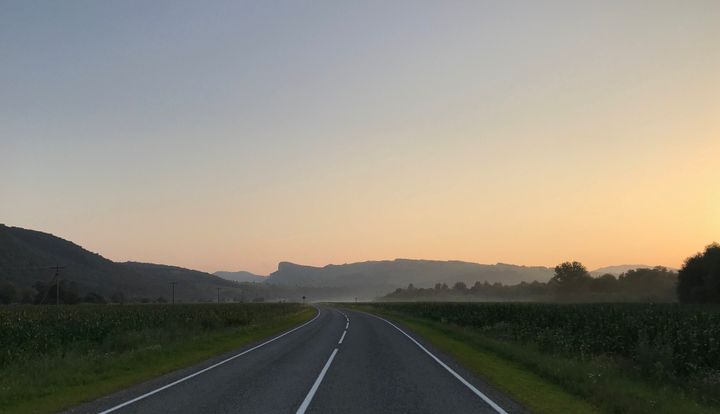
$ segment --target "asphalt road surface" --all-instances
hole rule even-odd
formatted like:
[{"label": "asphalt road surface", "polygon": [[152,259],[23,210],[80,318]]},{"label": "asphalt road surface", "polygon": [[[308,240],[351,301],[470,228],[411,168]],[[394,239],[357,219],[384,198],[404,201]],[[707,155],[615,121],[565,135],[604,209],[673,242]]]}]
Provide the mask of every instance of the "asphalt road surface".
[{"label": "asphalt road surface", "polygon": [[318,313],[311,321],[276,336],[230,353],[71,409],[67,413],[362,413],[523,413],[528,412],[518,404],[471,374],[403,327],[365,313],[319,306]]}]

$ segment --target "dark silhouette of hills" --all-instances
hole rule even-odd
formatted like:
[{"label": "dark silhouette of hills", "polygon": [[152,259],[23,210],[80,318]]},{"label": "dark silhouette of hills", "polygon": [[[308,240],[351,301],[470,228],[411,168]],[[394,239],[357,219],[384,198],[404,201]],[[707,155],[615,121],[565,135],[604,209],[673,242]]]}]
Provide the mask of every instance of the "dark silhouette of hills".
[{"label": "dark silhouette of hills", "polygon": [[[618,276],[631,270],[640,269],[651,269],[655,267],[655,266],[644,265],[640,264],[633,264],[629,265],[618,265],[602,267],[592,271],[589,273],[596,278],[605,274],[612,274]],[[677,269],[671,268],[667,268],[673,271],[677,271]]]},{"label": "dark silhouette of hills", "polygon": [[116,263],[71,242],[47,233],[15,227],[0,225],[0,280],[8,281],[20,288],[30,288],[37,282],[49,282],[55,272],[48,267],[58,264],[66,268],[61,271],[61,278],[66,281],[75,283],[82,293],[94,292],[107,296],[121,291],[127,298],[171,298],[171,282],[177,282],[175,296],[180,301],[211,300],[216,297],[218,287],[227,290],[238,290],[237,284],[207,273],[170,266],[129,262],[125,263]]},{"label": "dark silhouette of hills", "polygon": [[[319,267],[307,266],[286,262],[279,263],[278,270],[265,277],[246,272],[218,272],[214,274],[172,266],[134,262],[116,263],[78,245],[48,233],[0,225],[0,282],[9,282],[19,289],[30,289],[37,282],[50,283],[54,272],[49,268],[58,264],[64,266],[61,275],[63,280],[76,284],[82,295],[93,292],[107,297],[119,292],[130,300],[144,298],[155,300],[159,298],[171,299],[171,282],[175,282],[175,296],[177,301],[205,301],[216,300],[218,287],[222,290],[222,298],[240,300],[298,300],[303,296],[318,300],[351,300],[356,297],[363,300],[380,297],[399,288],[404,288],[411,284],[418,288],[429,288],[440,282],[452,285],[460,281],[470,286],[477,282],[500,283],[507,285],[536,281],[547,282],[553,275],[553,269],[539,266],[520,266],[500,263],[492,265],[457,261],[445,261],[401,259],[363,262]],[[597,269],[605,273],[643,266],[620,266]]]},{"label": "dark silhouette of hills", "polygon": [[553,270],[549,268],[520,266],[500,263],[493,265],[456,261],[415,260],[407,259],[396,259],[383,261],[371,261],[339,265],[329,265],[322,267],[305,266],[287,262],[280,262],[277,271],[268,276],[267,282],[282,286],[303,286],[342,287],[353,291],[356,296],[367,298],[377,297],[409,284],[419,287],[429,287],[441,282],[454,283],[459,281],[471,284],[477,281],[500,282],[507,284],[536,281],[547,282],[553,275]]},{"label": "dark silhouette of hills", "polygon": [[268,277],[255,274],[250,272],[244,271],[238,271],[234,272],[228,271],[218,271],[213,274],[224,279],[237,282],[265,282]]}]

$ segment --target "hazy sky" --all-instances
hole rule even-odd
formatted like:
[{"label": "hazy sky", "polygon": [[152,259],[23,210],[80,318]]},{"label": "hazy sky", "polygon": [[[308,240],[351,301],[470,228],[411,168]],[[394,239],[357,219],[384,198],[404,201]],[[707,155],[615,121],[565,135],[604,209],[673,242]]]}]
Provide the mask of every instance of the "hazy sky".
[{"label": "hazy sky", "polygon": [[400,257],[550,265],[574,258],[593,268],[609,264],[638,263],[678,266],[684,258],[720,237],[720,1],[318,1],[258,2],[34,1],[0,1],[0,223],[51,232],[115,260],[135,260],[173,264],[210,271],[244,269],[267,274],[281,259],[314,265]]}]

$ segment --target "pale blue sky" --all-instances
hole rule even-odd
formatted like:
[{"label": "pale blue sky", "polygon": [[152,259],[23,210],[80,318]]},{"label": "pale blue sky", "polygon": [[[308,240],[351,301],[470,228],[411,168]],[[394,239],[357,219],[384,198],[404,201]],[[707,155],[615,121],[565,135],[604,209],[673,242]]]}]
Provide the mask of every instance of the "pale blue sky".
[{"label": "pale blue sky", "polygon": [[0,1],[0,222],[52,232],[116,260],[156,261],[210,270],[243,268],[268,273],[280,259],[319,264],[399,256],[550,265],[571,257],[595,266],[642,261],[673,265],[718,236],[720,192],[703,184],[716,183],[720,120],[720,1],[554,1],[360,2]]}]

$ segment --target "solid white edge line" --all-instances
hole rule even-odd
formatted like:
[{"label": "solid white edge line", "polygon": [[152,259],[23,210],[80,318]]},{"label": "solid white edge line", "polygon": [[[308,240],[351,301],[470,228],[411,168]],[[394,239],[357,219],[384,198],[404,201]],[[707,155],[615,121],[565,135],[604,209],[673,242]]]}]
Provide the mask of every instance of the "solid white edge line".
[{"label": "solid white edge line", "polygon": [[187,376],[161,387],[120,404],[103,411],[99,412],[99,414],[106,414],[112,412],[155,394],[185,381],[194,377],[217,367],[237,358],[289,334],[315,321],[320,315],[320,311],[319,308],[315,317],[309,321],[260,344],[228,358]]},{"label": "solid white edge line", "polygon": [[343,341],[347,332],[348,331],[344,331],[338,343],[338,344],[342,344]]},{"label": "solid white edge line", "polygon": [[344,329],[348,329],[349,327],[349,320],[346,324],[346,328]]},{"label": "solid white edge line", "polygon": [[318,388],[338,351],[338,348],[335,348],[320,373],[301,405],[296,412],[296,414],[304,414],[312,400]]},{"label": "solid white edge line", "polygon": [[422,345],[411,336],[391,322],[381,317],[369,313],[365,313],[371,316],[375,317],[387,323],[396,329],[408,338],[433,359],[473,392],[494,409],[498,414],[507,414],[507,412],[474,386],[471,384]]}]

